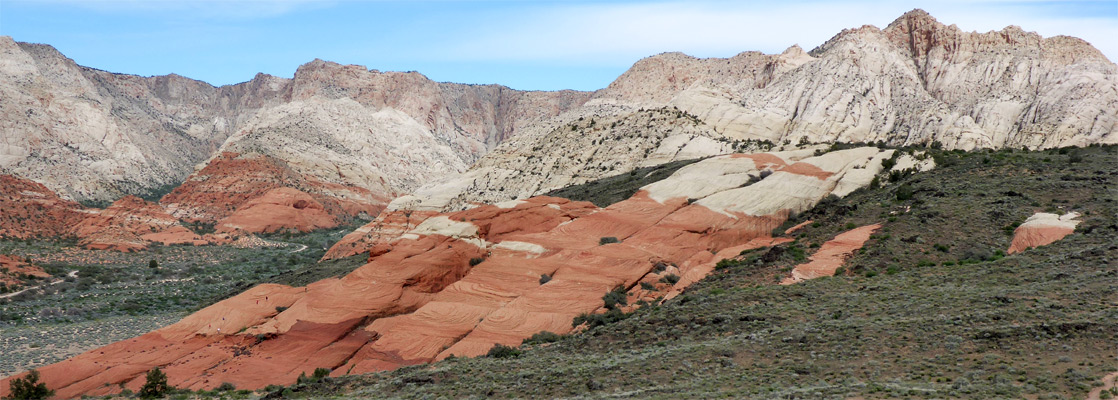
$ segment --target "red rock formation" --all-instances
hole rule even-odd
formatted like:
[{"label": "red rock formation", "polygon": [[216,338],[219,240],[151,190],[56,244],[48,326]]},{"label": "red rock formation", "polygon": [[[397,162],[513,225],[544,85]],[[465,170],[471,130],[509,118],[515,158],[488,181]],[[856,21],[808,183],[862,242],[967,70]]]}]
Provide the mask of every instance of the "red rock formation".
[{"label": "red rock formation", "polygon": [[360,215],[377,215],[388,200],[365,189],[326,183],[308,179],[289,168],[282,160],[260,154],[242,155],[237,153],[225,152],[211,160],[205,167],[191,175],[184,183],[160,200],[172,215],[186,221],[214,223],[235,213],[250,201],[265,195],[271,190],[283,187],[294,188],[307,193],[329,214],[341,218],[348,218]]},{"label": "red rock formation", "polygon": [[47,273],[39,267],[32,264],[21,258],[14,256],[0,254],[0,282],[6,285],[10,288],[14,288],[25,284],[25,276],[43,278],[49,278],[51,275]]},{"label": "red rock formation", "polygon": [[301,232],[307,232],[317,229],[331,228],[338,225],[338,221],[324,210],[323,205],[304,192],[292,188],[282,187],[270,190],[262,195],[245,203],[233,214],[219,221],[217,228],[218,233],[235,233],[239,232],[256,233],[268,233],[284,230],[297,230]]},{"label": "red rock formation", "polygon": [[[743,171],[756,171],[757,158],[722,157],[703,162],[668,179],[688,180],[688,174],[716,168],[734,176],[697,201],[687,200],[694,192],[672,195],[672,182],[650,185],[629,199],[605,208],[562,199],[539,197],[430,216],[410,224],[404,210],[391,211],[377,221],[385,228],[375,235],[361,234],[375,242],[352,241],[345,251],[370,249],[369,262],[346,276],[319,281],[300,289],[265,284],[191,315],[178,324],[40,369],[46,383],[64,397],[107,394],[120,390],[118,383],[134,389],[142,384],[144,372],[158,365],[166,371],[172,385],[192,389],[213,388],[226,381],[246,390],[293,382],[298,375],[324,366],[337,375],[386,370],[456,356],[474,356],[486,353],[494,344],[515,345],[541,330],[567,334],[576,315],[602,310],[604,294],[619,288],[629,291],[630,298],[669,297],[710,273],[716,262],[749,249],[789,240],[768,237],[790,212],[819,201],[837,187],[847,172],[882,154],[875,149],[851,149],[790,164],[784,160],[762,164],[787,168],[742,188]],[[659,284],[651,291],[640,288],[638,282],[655,282],[668,273],[682,277],[675,285]],[[748,203],[759,192],[770,200],[763,204]],[[775,208],[776,198],[793,208]],[[747,210],[777,210],[760,216]],[[0,396],[8,388],[0,381]]]},{"label": "red rock formation", "polygon": [[812,220],[808,220],[787,229],[784,232],[785,235],[789,235],[799,230],[812,223],[814,222]]},{"label": "red rock formation", "polygon": [[127,196],[118,200],[104,210],[91,210],[88,216],[73,227],[72,234],[83,239],[78,243],[90,249],[106,249],[122,251],[132,251],[146,249],[147,243],[156,241],[165,244],[191,244],[198,245],[207,243],[198,235],[179,225],[179,221],[165,212],[158,204],[152,203],[135,196]]},{"label": "red rock formation", "polygon": [[51,238],[76,237],[81,239],[80,244],[90,249],[108,249],[122,251],[144,250],[149,242],[160,242],[166,244],[202,244],[207,243],[197,235],[180,225],[176,219],[165,212],[159,205],[145,201],[135,196],[125,196],[104,210],[85,208],[77,203],[61,199],[43,185],[27,180],[0,174],[0,209],[5,210],[0,215],[0,235],[20,238],[37,237]]},{"label": "red rock formation", "polygon": [[8,175],[0,175],[0,233],[0,237],[28,238],[33,237],[68,237],[71,226],[86,216],[85,208],[76,202],[61,199],[52,191],[43,185],[33,181]]},{"label": "red rock formation", "polygon": [[824,243],[810,258],[810,262],[798,265],[793,270],[790,276],[781,281],[782,285],[792,284],[805,280],[834,275],[837,269],[856,251],[862,247],[865,242],[876,230],[881,228],[880,223],[856,228],[839,234],[833,239]]},{"label": "red rock formation", "polygon": [[1078,223],[1079,213],[1070,212],[1061,216],[1056,214],[1044,213],[1036,213],[1015,229],[1013,238],[1007,253],[1011,254],[1024,251],[1030,248],[1046,245],[1059,240],[1072,233]]}]

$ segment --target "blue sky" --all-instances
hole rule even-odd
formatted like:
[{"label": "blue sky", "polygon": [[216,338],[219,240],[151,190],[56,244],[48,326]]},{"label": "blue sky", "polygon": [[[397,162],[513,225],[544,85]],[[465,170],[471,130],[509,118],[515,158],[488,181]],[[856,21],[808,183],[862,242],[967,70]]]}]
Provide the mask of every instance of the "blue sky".
[{"label": "blue sky", "polygon": [[252,0],[236,1],[198,0],[0,0],[0,35],[12,36],[15,40],[51,44],[80,64],[114,72],[147,75],[175,73],[221,86],[250,80],[258,71],[290,78],[298,66],[316,58],[381,70],[418,71],[435,80],[466,83],[499,83],[518,89],[554,90],[603,88],[640,58],[672,50],[703,57],[726,57],[751,49],[775,54],[796,43],[808,51],[844,29],[869,24],[883,27],[909,9],[924,8],[940,21],[970,31],[996,30],[1011,24],[1049,36],[1061,34],[1084,38],[1113,60],[1118,59],[1118,1],[956,0],[934,1],[814,1],[792,0],[782,2],[701,0],[653,1],[527,1]]}]

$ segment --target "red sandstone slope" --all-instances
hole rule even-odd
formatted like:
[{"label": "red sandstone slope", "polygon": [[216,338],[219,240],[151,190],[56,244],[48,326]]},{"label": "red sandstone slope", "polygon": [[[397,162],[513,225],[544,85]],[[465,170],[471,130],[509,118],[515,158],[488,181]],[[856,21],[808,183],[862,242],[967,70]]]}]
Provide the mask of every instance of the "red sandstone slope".
[{"label": "red sandstone slope", "polygon": [[75,202],[61,199],[54,192],[37,182],[8,175],[0,175],[0,236],[19,238],[40,237],[60,237],[69,236],[69,228],[86,216],[84,207]]},{"label": "red sandstone slope", "polygon": [[880,223],[856,228],[839,234],[833,239],[824,243],[816,253],[811,256],[811,262],[798,265],[792,271],[790,276],[780,282],[784,285],[791,284],[820,277],[833,276],[838,268],[862,246],[876,230],[881,228]]},{"label": "red sandstone slope", "polygon": [[[145,250],[150,243],[203,245],[212,241],[223,242],[234,239],[240,235],[290,229],[304,232],[338,226],[337,218],[329,213],[327,207],[313,196],[293,188],[278,186],[272,187],[267,179],[254,182],[251,168],[239,168],[247,173],[237,175],[238,167],[244,167],[243,160],[234,160],[223,173],[234,181],[247,182],[247,186],[237,186],[236,182],[216,178],[204,187],[211,188],[226,185],[221,193],[202,190],[176,192],[187,193],[188,200],[205,207],[195,207],[208,216],[229,214],[218,222],[219,236],[203,238],[183,226],[161,206],[133,196],[123,197],[105,209],[86,208],[75,202],[64,200],[39,183],[6,175],[0,175],[0,230],[0,235],[19,238],[36,237],[75,237],[81,239],[79,244],[87,248],[126,251]],[[340,215],[352,215],[345,211],[375,212],[375,208],[340,201],[333,197],[319,195]],[[269,173],[254,176],[275,177],[282,168],[262,168]],[[235,207],[227,208],[220,196],[234,195],[230,200]],[[305,180],[301,181],[296,177],[291,181],[313,186]],[[193,183],[191,187],[197,189],[201,184]],[[346,189],[335,189],[334,194]]]},{"label": "red sandstone slope", "polygon": [[[166,371],[172,385],[193,389],[212,388],[226,381],[246,390],[293,382],[299,374],[327,366],[337,375],[379,371],[456,356],[482,355],[496,343],[515,345],[539,331],[569,332],[575,315],[603,310],[602,295],[621,286],[633,300],[670,296],[710,273],[717,261],[748,249],[778,243],[768,235],[792,212],[802,212],[830,194],[868,183],[891,152],[862,147],[809,158],[799,152],[717,157],[683,168],[670,178],[645,187],[630,199],[603,209],[588,203],[541,197],[431,216],[413,225],[402,209],[377,220],[398,234],[381,234],[369,242],[352,241],[349,248],[371,248],[369,263],[341,278],[326,279],[301,288],[265,284],[197,312],[176,324],[130,340],[116,343],[40,369],[44,381],[62,397],[119,392],[121,383],[134,391],[142,384],[144,372],[158,365]],[[682,276],[677,284],[646,291],[638,282],[656,282],[669,272]],[[0,395],[7,393],[7,385],[0,383]],[[775,171],[760,180],[762,170]],[[540,285],[542,274],[551,279]],[[615,237],[618,244],[601,239]]]},{"label": "red sandstone slope", "polygon": [[144,249],[149,242],[202,244],[206,242],[181,225],[158,205],[133,196],[126,196],[105,209],[86,208],[75,202],[64,200],[39,183],[6,175],[0,176],[0,235],[19,238],[36,237],[56,238],[65,237],[76,237],[81,239],[80,244],[88,248],[127,251]]},{"label": "red sandstone slope", "polygon": [[269,233],[281,230],[295,230],[306,232],[317,229],[331,228],[338,225],[337,220],[325,211],[323,205],[304,192],[291,188],[281,187],[269,191],[245,203],[233,214],[219,221],[217,228],[218,233],[235,233],[239,232],[260,233]]},{"label": "red sandstone slope", "polygon": [[1072,212],[1062,215],[1047,213],[1036,213],[1015,229],[1013,238],[1007,253],[1011,254],[1024,251],[1030,248],[1046,245],[1057,241],[1074,232],[1075,228],[1080,221],[1078,220],[1079,214]]},{"label": "red sandstone slope", "polygon": [[70,230],[76,236],[82,238],[80,245],[93,249],[108,249],[122,251],[144,250],[149,242],[160,242],[166,244],[202,244],[206,243],[201,237],[180,225],[178,220],[169,215],[157,204],[145,201],[135,196],[127,196],[118,200],[104,210],[90,210],[88,216]]},{"label": "red sandstone slope", "polygon": [[214,223],[233,214],[249,201],[263,196],[273,189],[284,187],[297,189],[307,193],[331,215],[342,218],[348,218],[360,215],[377,215],[388,200],[365,189],[322,182],[305,177],[288,167],[284,161],[266,155],[225,152],[211,160],[205,167],[191,175],[184,183],[162,198],[160,202],[172,215],[185,221]]}]

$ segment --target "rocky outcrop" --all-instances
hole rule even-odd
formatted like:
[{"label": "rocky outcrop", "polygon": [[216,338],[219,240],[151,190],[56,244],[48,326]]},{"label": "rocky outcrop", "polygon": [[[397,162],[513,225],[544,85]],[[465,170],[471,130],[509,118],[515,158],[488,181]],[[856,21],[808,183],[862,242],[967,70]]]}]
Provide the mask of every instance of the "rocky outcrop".
[{"label": "rocky outcrop", "polygon": [[8,175],[0,175],[0,233],[0,237],[7,237],[24,239],[37,237],[46,238],[66,237],[70,235],[70,228],[88,215],[86,209],[78,203],[62,199],[55,193],[40,183]]},{"label": "rocky outcrop", "polygon": [[1006,253],[1011,254],[1024,251],[1031,248],[1050,244],[1061,239],[1074,232],[1075,228],[1079,222],[1079,213],[1070,212],[1063,215],[1048,213],[1037,213],[1030,217],[1014,230],[1014,236]]},{"label": "rocky outcrop", "polygon": [[416,73],[379,72],[317,60],[301,67],[290,84],[290,95],[285,104],[261,110],[243,124],[219,149],[219,153],[161,201],[178,217],[210,223],[230,215],[241,203],[277,187],[290,187],[309,193],[325,206],[326,211],[337,218],[372,218],[393,198],[420,185],[466,170],[467,164],[528,125],[583,103],[589,95],[578,92],[521,92],[494,85],[484,86],[435,83]]},{"label": "rocky outcrop", "polygon": [[104,210],[88,209],[89,215],[71,228],[73,235],[83,239],[78,243],[86,248],[125,251],[134,251],[146,249],[149,242],[158,242],[164,244],[187,244],[198,245],[208,243],[197,235],[179,224],[179,221],[167,213],[157,204],[149,202],[135,196],[127,196],[118,200]]},{"label": "rocky outcrop", "polygon": [[166,244],[202,244],[206,243],[197,235],[179,224],[178,220],[165,212],[162,207],[134,196],[125,196],[106,209],[86,208],[75,202],[64,200],[43,185],[32,181],[5,175],[0,176],[0,236],[19,238],[55,238],[74,237],[80,239],[79,244],[87,248],[129,251],[144,249],[151,241]]},{"label": "rocky outcrop", "polygon": [[14,289],[27,284],[29,279],[34,278],[49,278],[51,275],[38,266],[32,264],[27,260],[16,256],[10,255],[0,254],[0,284],[2,284],[8,289]]},{"label": "rocky outcrop", "polygon": [[807,54],[795,46],[779,55],[746,53],[727,59],[696,59],[672,52],[641,61],[595,99],[642,105],[667,103],[696,115],[720,133],[735,139],[762,139],[777,143],[884,142],[895,145],[925,145],[937,142],[948,148],[1044,148],[1118,142],[1118,68],[1083,40],[1061,36],[1045,38],[1012,25],[998,32],[970,33],[944,25],[919,9],[898,18],[884,30],[869,26],[846,30]]},{"label": "rocky outcrop", "polygon": [[338,225],[337,220],[325,211],[323,205],[313,199],[310,195],[292,188],[280,187],[269,191],[258,197],[247,202],[237,211],[220,221],[216,227],[218,233],[270,233],[280,231],[292,231],[307,232],[318,229],[332,228]]},{"label": "rocky outcrop", "polygon": [[797,283],[805,280],[835,275],[837,269],[843,265],[847,259],[853,255],[855,251],[859,250],[875,231],[881,228],[881,224],[873,224],[849,230],[838,235],[833,239],[826,242],[810,257],[810,262],[794,266],[790,275],[781,281],[782,285]]},{"label": "rocky outcrop", "polygon": [[658,165],[679,160],[700,158],[746,149],[744,143],[728,141],[693,116],[676,109],[639,110],[621,116],[583,117],[544,134],[526,134],[512,138],[485,156],[465,173],[422,188],[397,202],[421,201],[420,210],[462,209],[472,203],[490,203],[519,198],[525,198],[568,186],[580,184],[644,167]]},{"label": "rocky outcrop", "polygon": [[[638,299],[670,298],[713,271],[716,262],[746,250],[790,240],[768,236],[791,213],[805,210],[840,188],[870,183],[859,171],[878,173],[893,151],[859,148],[813,156],[811,151],[720,156],[686,166],[667,179],[644,187],[629,199],[601,209],[590,203],[547,197],[535,197],[411,219],[406,209],[386,212],[400,217],[379,219],[380,234],[369,242],[352,241],[348,247],[370,251],[368,263],[342,278],[331,278],[300,288],[264,284],[199,311],[177,324],[39,369],[46,383],[64,397],[107,394],[142,385],[145,371],[160,365],[174,386],[191,389],[213,388],[225,381],[246,389],[289,383],[319,367],[331,368],[334,375],[380,371],[457,356],[483,355],[495,344],[515,345],[539,331],[569,332],[576,315],[604,311],[603,295],[620,287],[635,304]],[[661,278],[672,274],[680,276],[675,284]],[[0,382],[0,395],[6,394],[7,386]]]}]

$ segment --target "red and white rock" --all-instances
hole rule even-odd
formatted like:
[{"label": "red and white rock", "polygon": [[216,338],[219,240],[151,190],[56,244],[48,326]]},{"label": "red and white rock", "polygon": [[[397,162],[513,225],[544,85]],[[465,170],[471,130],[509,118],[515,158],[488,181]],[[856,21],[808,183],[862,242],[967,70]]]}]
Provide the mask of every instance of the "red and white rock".
[{"label": "red and white rock", "polygon": [[1013,238],[1007,253],[1011,254],[1024,251],[1030,248],[1046,245],[1057,241],[1074,232],[1075,228],[1080,221],[1078,220],[1079,214],[1074,212],[1070,212],[1062,215],[1047,213],[1036,213],[1015,229]]}]

